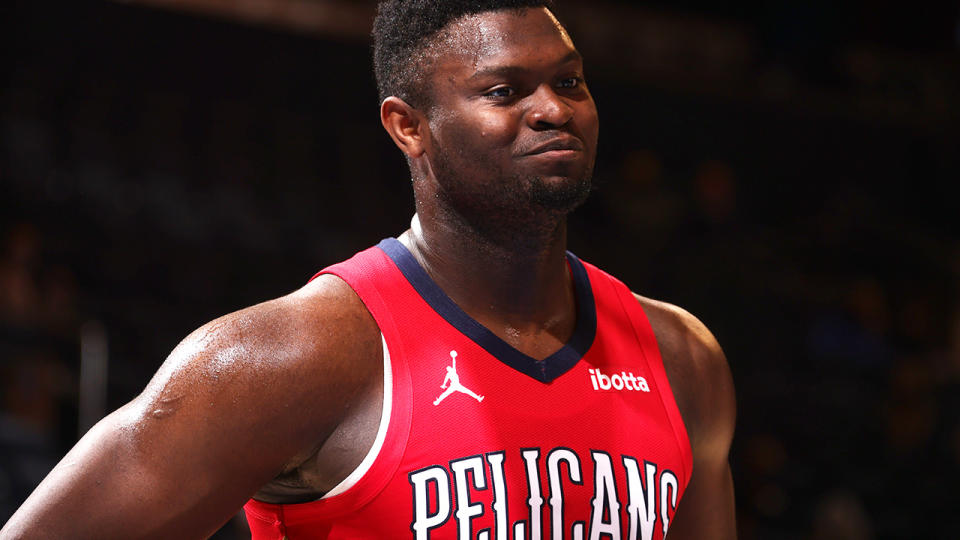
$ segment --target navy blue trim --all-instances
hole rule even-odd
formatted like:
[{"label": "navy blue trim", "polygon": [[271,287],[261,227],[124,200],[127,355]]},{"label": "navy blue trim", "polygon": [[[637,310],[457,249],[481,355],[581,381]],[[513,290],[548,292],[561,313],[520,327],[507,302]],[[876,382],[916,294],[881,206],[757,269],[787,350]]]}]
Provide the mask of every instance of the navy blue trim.
[{"label": "navy blue trim", "polygon": [[584,356],[594,341],[597,324],[595,303],[587,272],[580,260],[568,251],[567,258],[571,272],[577,303],[577,320],[573,334],[565,345],[551,356],[539,361],[517,350],[467,314],[433,281],[406,247],[395,238],[386,238],[377,245],[390,257],[417,292],[435,311],[459,331],[479,345],[499,360],[513,368],[541,382],[550,382],[569,370]]}]

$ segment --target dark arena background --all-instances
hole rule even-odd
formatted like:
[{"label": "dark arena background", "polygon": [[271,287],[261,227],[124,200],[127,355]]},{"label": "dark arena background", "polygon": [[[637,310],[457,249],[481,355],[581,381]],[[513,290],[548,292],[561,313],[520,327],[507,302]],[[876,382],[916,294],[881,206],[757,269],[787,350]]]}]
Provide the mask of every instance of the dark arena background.
[{"label": "dark arena background", "polygon": [[[740,539],[956,539],[960,516],[960,244],[956,185],[960,179],[960,16],[956,2],[875,3],[863,0],[743,2],[731,7],[708,1],[561,2],[560,12],[587,61],[587,77],[602,116],[595,195],[571,220],[571,251],[623,278],[636,292],[685,306],[710,326],[725,349],[737,384],[739,417],[732,455]],[[8,1],[0,10],[0,521],[4,522],[60,457],[95,420],[134,397],[180,339],[210,318],[297,289],[318,269],[406,228],[413,210],[405,163],[379,125],[368,38],[374,1],[292,0],[44,1]],[[216,538],[244,538],[243,521],[235,519]]]}]

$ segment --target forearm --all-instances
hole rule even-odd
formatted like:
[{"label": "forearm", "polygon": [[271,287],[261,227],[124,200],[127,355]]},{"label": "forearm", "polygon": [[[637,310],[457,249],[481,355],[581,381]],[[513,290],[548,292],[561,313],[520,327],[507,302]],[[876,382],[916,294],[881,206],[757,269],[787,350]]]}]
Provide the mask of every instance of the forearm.
[{"label": "forearm", "polygon": [[142,538],[201,538],[212,533],[235,512],[244,499],[241,495],[231,502],[226,498],[205,496],[203,492],[214,492],[214,487],[203,487],[202,480],[195,478],[176,485],[177,479],[163,476],[163,469],[137,446],[136,424],[130,422],[128,409],[121,409],[104,419],[90,430],[47,476],[0,531],[0,539],[73,538],[77,539]]}]

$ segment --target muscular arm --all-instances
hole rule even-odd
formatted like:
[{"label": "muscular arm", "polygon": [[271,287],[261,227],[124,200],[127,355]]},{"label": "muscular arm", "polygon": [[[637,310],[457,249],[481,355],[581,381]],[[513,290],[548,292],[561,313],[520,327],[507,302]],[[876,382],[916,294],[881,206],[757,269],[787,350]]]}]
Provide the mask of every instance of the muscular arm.
[{"label": "muscular arm", "polygon": [[232,516],[260,486],[312,456],[337,425],[351,404],[379,375],[379,336],[374,322],[347,285],[335,278],[324,276],[292,295],[223,317],[194,332],[175,349],[141,395],[94,426],[45,479],[0,532],[0,538],[201,538],[209,535]]},{"label": "muscular arm", "polygon": [[736,538],[733,484],[728,459],[734,430],[736,407],[732,379],[727,362],[716,340],[702,323],[684,310],[668,304],[638,297],[646,312],[657,337],[667,374],[691,441],[694,462],[691,479],[669,530],[670,540],[699,539],[708,538],[722,540]]}]

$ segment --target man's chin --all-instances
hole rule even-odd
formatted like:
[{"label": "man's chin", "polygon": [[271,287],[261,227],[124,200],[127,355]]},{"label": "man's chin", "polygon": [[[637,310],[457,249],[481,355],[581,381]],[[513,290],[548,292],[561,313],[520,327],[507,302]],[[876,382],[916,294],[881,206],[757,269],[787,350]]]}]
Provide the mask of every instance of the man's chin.
[{"label": "man's chin", "polygon": [[545,209],[568,212],[574,210],[586,201],[592,189],[592,182],[589,176],[579,178],[559,177],[536,177],[531,186],[531,197],[532,201]]}]

